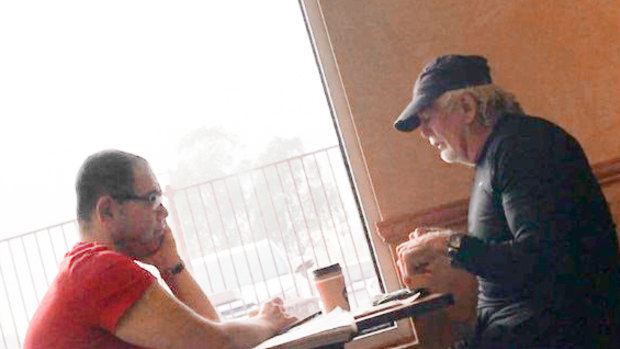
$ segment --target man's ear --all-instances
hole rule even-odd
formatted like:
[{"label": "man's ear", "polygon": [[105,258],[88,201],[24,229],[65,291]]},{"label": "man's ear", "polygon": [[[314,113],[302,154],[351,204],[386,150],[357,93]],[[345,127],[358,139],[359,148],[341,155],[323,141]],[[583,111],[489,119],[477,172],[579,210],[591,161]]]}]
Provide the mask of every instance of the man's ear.
[{"label": "man's ear", "polygon": [[460,97],[460,102],[463,113],[466,115],[466,119],[467,123],[471,123],[476,119],[476,115],[478,111],[478,102],[476,98],[470,93],[463,93]]},{"label": "man's ear", "polygon": [[115,214],[113,210],[114,208],[114,201],[111,197],[107,195],[103,195],[97,200],[95,208],[97,218],[100,222],[104,222],[108,220],[113,219]]}]

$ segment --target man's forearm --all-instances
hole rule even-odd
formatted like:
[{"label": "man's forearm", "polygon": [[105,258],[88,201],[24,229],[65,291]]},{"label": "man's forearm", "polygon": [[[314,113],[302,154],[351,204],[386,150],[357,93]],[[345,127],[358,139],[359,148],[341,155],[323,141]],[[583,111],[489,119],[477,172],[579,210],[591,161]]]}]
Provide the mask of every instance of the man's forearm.
[{"label": "man's forearm", "polygon": [[174,274],[170,272],[164,272],[160,274],[174,295],[182,302],[201,316],[213,321],[220,321],[219,316],[213,305],[189,272],[185,267],[179,272]]},{"label": "man's forearm", "polygon": [[232,341],[232,347],[243,348],[247,348],[255,346],[256,344],[268,339],[275,334],[275,332],[266,321],[258,317],[252,317],[247,319],[243,319],[235,321],[223,322],[222,326],[225,332],[228,333]]},{"label": "man's forearm", "polygon": [[[220,348],[225,349],[250,348],[255,346],[272,335],[279,329],[291,322],[294,318],[287,320],[271,313],[271,323],[264,315],[237,321],[213,322],[191,310],[176,297],[167,292],[159,283],[155,282],[131,307],[127,309],[116,325],[114,335],[126,342],[149,348]],[[279,309],[271,307],[272,313]]]}]

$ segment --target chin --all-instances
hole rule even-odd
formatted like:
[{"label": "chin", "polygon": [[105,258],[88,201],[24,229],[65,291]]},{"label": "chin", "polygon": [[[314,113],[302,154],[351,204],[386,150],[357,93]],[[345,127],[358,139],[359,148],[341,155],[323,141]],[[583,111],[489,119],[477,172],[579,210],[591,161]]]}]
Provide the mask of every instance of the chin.
[{"label": "chin", "polygon": [[450,149],[446,149],[446,150],[441,151],[440,156],[443,161],[450,164],[458,162],[458,158],[456,154]]},{"label": "chin", "polygon": [[162,235],[158,236],[153,240],[156,240],[152,242],[157,245],[153,248],[147,250],[145,249],[142,257],[145,258],[145,257],[149,257],[153,255],[159,251],[163,243],[164,237],[163,233]]},{"label": "chin", "polygon": [[115,243],[117,250],[123,254],[136,259],[140,259],[147,258],[153,255],[158,252],[162,245],[164,238],[163,234],[154,238],[148,242],[136,240],[126,241],[116,241]]},{"label": "chin", "polygon": [[455,164],[455,163],[464,165],[469,167],[473,167],[475,165],[462,157],[458,156],[454,151],[450,150],[446,150],[441,152],[440,156],[443,161],[449,164]]}]

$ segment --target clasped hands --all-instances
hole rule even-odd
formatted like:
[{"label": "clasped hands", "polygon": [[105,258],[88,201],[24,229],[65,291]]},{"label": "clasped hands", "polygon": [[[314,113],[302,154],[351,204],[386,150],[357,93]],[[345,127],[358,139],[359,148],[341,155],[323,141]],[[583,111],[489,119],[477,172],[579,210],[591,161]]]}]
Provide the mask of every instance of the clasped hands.
[{"label": "clasped hands", "polygon": [[397,259],[397,265],[401,280],[406,286],[411,286],[413,277],[417,275],[430,273],[433,271],[429,268],[439,257],[447,257],[447,243],[448,237],[453,233],[450,229],[423,227],[419,227],[409,234],[409,240],[401,244],[396,247]]}]

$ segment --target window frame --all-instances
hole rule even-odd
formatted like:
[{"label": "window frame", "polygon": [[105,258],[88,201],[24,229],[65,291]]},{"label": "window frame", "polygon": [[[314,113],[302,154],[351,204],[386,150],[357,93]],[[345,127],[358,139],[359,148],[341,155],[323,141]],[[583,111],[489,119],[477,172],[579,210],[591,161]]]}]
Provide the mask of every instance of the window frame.
[{"label": "window frame", "polygon": [[[353,116],[333,49],[319,0],[298,0],[304,19],[332,118],[337,131],[338,140],[345,159],[355,194],[358,201],[359,209],[366,227],[374,227],[381,219],[381,214],[374,193],[370,176],[366,168],[365,163],[359,141],[359,135],[353,122]],[[348,348],[372,348],[389,344],[400,343],[410,345],[419,343],[413,321],[409,318],[398,321],[396,326],[360,337],[349,344]],[[383,286],[388,292],[402,287],[398,278],[393,254],[388,244],[384,243],[377,234],[367,233],[368,239],[377,259],[376,264],[380,271]]]}]

